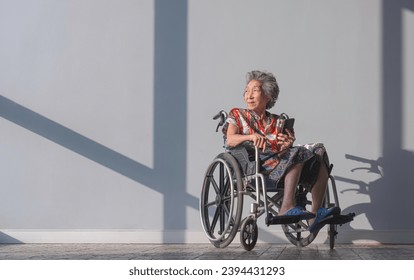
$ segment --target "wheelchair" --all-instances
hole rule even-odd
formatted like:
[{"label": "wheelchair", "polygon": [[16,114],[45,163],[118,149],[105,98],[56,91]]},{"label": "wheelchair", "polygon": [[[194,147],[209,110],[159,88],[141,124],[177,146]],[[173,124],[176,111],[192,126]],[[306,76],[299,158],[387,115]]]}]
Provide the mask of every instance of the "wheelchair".
[{"label": "wheelchair", "polygon": [[[273,188],[266,186],[266,176],[260,173],[259,151],[255,146],[253,154],[249,153],[244,146],[239,149],[228,150],[216,156],[207,168],[203,182],[200,201],[200,213],[203,229],[210,242],[217,248],[226,248],[234,239],[238,232],[241,244],[245,250],[250,251],[255,247],[258,239],[258,229],[257,222],[260,216],[265,216],[265,225],[281,225],[283,231],[289,242],[298,247],[304,247],[308,245],[316,238],[317,234],[311,233],[307,221],[284,216],[282,220],[277,216],[283,199],[283,188]],[[323,221],[328,227],[329,246],[332,250],[338,233],[337,226],[353,221],[354,213],[346,215],[341,214],[329,216]],[[334,177],[330,174],[333,166],[331,164],[329,172],[329,178],[323,206],[327,208],[339,205],[337,191]],[[299,184],[296,193],[296,204],[306,209],[312,203],[308,197],[309,187]],[[251,197],[250,214],[243,218],[243,204],[245,196]],[[221,111],[212,119],[219,120],[216,131],[224,124],[227,117],[226,112]]]}]

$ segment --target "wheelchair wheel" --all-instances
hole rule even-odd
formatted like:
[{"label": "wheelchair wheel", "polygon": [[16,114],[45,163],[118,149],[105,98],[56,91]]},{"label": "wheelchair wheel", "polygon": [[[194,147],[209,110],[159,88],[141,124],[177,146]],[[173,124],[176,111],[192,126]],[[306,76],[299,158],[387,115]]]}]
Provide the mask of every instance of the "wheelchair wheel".
[{"label": "wheelchair wheel", "polygon": [[[298,247],[304,247],[308,245],[313,242],[317,235],[310,233],[308,229],[310,227],[306,221],[300,221],[299,223],[282,225],[283,230],[286,236],[291,243]],[[336,192],[336,188],[334,178],[333,176],[330,176],[327,184],[327,189],[323,203],[323,207],[329,208],[335,206],[337,206],[334,201],[331,201],[330,192]],[[305,197],[309,194],[303,188],[299,188],[299,191],[296,198],[297,204],[305,208],[311,205],[311,201]],[[333,249],[337,233],[337,225],[333,224],[328,224],[328,236],[329,240],[330,248]]]},{"label": "wheelchair wheel", "polygon": [[330,249],[334,249],[334,246],[337,233],[337,226],[333,224],[330,224],[329,226],[328,233],[329,239]]},{"label": "wheelchair wheel", "polygon": [[282,224],[282,228],[284,232],[285,235],[290,242],[297,247],[304,247],[308,245],[315,239],[316,235],[312,234],[308,231],[308,224],[304,221],[300,221],[300,222],[292,224]]},{"label": "wheelchair wheel", "polygon": [[231,155],[227,153],[222,153],[215,158],[208,168],[203,183],[200,204],[200,212],[203,228],[210,242],[216,247],[223,248],[229,245],[233,240],[238,231],[242,214],[243,202],[243,195],[242,174],[240,170],[239,165],[235,158]]},{"label": "wheelchair wheel", "polygon": [[[304,247],[308,245],[315,239],[316,235],[312,234],[308,231],[309,226],[307,222],[303,220],[296,223],[286,224],[282,224],[282,228],[287,239],[294,245],[298,247]],[[304,187],[299,187],[298,194],[297,192],[296,199],[296,203],[304,208],[311,205],[311,201],[307,198],[308,192]]]},{"label": "wheelchair wheel", "polygon": [[258,228],[255,220],[251,217],[247,217],[242,223],[241,225],[240,232],[240,241],[242,245],[245,250],[250,251],[254,248],[257,242],[258,236]]}]

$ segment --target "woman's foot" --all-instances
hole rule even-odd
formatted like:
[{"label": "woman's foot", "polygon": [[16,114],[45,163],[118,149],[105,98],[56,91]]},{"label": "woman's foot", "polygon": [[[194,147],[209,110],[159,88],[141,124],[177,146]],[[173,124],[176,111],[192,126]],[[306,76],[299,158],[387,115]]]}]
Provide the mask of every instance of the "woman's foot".
[{"label": "woman's foot", "polygon": [[313,218],[313,222],[311,221],[310,220],[311,226],[310,224],[309,231],[312,233],[316,235],[322,227],[326,224],[325,222],[326,220],[331,218],[336,215],[340,214],[341,210],[340,208],[335,206],[336,207],[326,208],[318,208],[316,216],[314,220]]},{"label": "woman's foot", "polygon": [[283,214],[280,214],[276,217],[287,217],[294,218],[294,217],[298,218],[302,220],[308,220],[316,217],[315,216],[313,213],[312,213],[302,208],[302,207],[297,206],[290,209]]}]

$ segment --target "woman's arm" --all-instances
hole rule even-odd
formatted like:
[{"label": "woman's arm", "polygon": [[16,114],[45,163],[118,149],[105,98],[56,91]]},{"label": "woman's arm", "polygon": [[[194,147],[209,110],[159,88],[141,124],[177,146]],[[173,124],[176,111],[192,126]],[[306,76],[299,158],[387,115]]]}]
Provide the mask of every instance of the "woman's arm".
[{"label": "woman's arm", "polygon": [[231,147],[234,147],[246,141],[252,141],[255,147],[256,146],[265,149],[266,145],[266,138],[263,136],[256,133],[252,134],[246,135],[239,134],[237,126],[233,124],[229,123],[226,136],[227,140],[227,145]]}]

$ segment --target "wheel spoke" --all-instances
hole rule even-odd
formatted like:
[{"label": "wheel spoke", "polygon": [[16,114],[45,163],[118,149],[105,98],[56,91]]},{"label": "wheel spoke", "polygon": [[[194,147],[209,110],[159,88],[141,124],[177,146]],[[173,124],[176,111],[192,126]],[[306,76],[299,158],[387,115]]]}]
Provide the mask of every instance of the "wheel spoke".
[{"label": "wheel spoke", "polygon": [[208,208],[215,205],[217,203],[214,201],[210,201],[212,202],[207,202],[204,207],[205,207],[206,210],[208,210]]},{"label": "wheel spoke", "polygon": [[224,187],[223,183],[224,185],[224,177],[225,179],[224,171],[225,167],[224,169],[224,164],[220,163],[219,166],[219,189],[221,194],[222,192]]},{"label": "wheel spoke", "polygon": [[[209,202],[209,195],[208,195],[207,195],[204,200],[204,209],[208,210],[208,208],[216,204],[216,202],[213,198],[213,200]],[[220,192],[219,191],[217,184],[212,176],[207,176],[208,178],[208,180],[211,184],[212,185],[216,195]],[[206,193],[208,194],[210,189],[210,184],[208,184],[208,186],[206,189]]]},{"label": "wheel spoke", "polygon": [[225,203],[222,204],[222,205],[224,212],[228,215],[230,215],[230,211],[227,204]]},{"label": "wheel spoke", "polygon": [[221,193],[222,195],[226,195],[230,186],[230,182],[228,174],[227,174],[224,176],[223,187],[221,190]]},{"label": "wheel spoke", "polygon": [[231,202],[231,196],[229,195],[225,196],[224,197],[223,195],[222,200],[223,203],[227,203]]},{"label": "wheel spoke", "polygon": [[210,228],[210,234],[213,235],[214,230],[217,224],[218,218],[219,220],[220,212],[219,208],[217,208],[214,214],[212,222]]},{"label": "wheel spoke", "polygon": [[223,204],[222,206],[223,208],[230,220],[230,224],[233,225],[235,224],[234,216],[230,216],[230,211],[227,204]]},{"label": "wheel spoke", "polygon": [[226,212],[223,206],[224,205],[220,205],[220,232],[223,232],[225,229],[226,219],[226,215],[225,211]]},{"label": "wheel spoke", "polygon": [[219,186],[217,184],[216,180],[215,180],[213,175],[209,175],[209,177],[208,175],[209,179],[208,181],[212,184],[216,194],[219,194],[220,192]]}]

